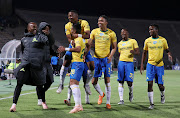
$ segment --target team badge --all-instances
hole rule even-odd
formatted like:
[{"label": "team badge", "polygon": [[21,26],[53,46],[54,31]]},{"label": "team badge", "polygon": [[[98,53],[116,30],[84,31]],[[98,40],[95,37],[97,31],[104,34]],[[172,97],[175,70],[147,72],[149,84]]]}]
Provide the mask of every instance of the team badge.
[{"label": "team badge", "polygon": [[156,44],[157,42],[158,41],[153,41],[153,44]]},{"label": "team badge", "polygon": [[100,36],[103,36],[104,34],[105,33],[100,33]]},{"label": "team badge", "polygon": [[122,46],[125,46],[126,44],[127,43],[123,43]]}]

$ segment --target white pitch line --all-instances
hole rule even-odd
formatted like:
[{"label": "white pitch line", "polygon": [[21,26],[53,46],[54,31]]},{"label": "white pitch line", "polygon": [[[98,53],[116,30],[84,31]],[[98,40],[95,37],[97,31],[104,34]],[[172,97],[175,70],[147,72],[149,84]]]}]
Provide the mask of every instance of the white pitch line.
[{"label": "white pitch line", "polygon": [[[22,94],[19,95],[22,96],[32,94],[36,93],[36,91],[35,92],[31,92]],[[8,96],[10,97],[0,98],[0,100],[1,100],[13,98],[13,96]],[[50,88],[49,90],[57,89],[57,87],[52,87],[54,88]],[[68,85],[67,85],[63,87],[68,87]]]}]

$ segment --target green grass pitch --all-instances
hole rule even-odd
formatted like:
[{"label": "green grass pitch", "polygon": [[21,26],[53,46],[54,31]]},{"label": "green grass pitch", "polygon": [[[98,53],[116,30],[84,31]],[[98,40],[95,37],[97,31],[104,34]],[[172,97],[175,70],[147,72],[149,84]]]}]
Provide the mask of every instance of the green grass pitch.
[{"label": "green grass pitch", "polygon": [[[59,83],[59,77],[55,77],[55,81],[51,87],[51,89],[46,92],[46,98],[47,104],[49,108],[48,110],[43,110],[41,106],[37,106],[37,97],[35,91],[35,87],[27,86],[23,86],[22,94],[27,93],[31,93],[26,95],[20,96],[17,106],[17,111],[12,113],[8,111],[12,104],[12,98],[6,98],[13,95],[14,88],[16,84],[16,80],[12,80],[13,87],[5,86],[4,85],[8,84],[8,80],[4,81],[0,81],[0,118],[73,118],[79,117],[86,118],[118,118],[144,118],[148,117],[155,118],[180,118],[180,71],[166,70],[164,78],[165,84],[165,96],[166,100],[165,104],[161,104],[160,99],[160,93],[156,83],[153,87],[154,89],[154,101],[155,107],[152,111],[148,109],[149,105],[149,101],[147,95],[147,91],[146,72],[144,72],[142,76],[139,71],[135,72],[134,77],[135,75],[134,84],[134,100],[131,104],[128,99],[129,95],[129,91],[126,82],[124,88],[124,99],[125,105],[118,105],[119,100],[118,89],[117,74],[116,70],[111,76],[111,101],[112,109],[108,110],[105,108],[106,104],[106,98],[105,96],[101,105],[97,105],[98,94],[90,83],[92,94],[90,97],[90,105],[85,104],[85,96],[82,79],[80,83],[81,95],[84,111],[73,114],[69,114],[69,111],[73,108],[74,104],[74,100],[72,96],[72,106],[68,106],[64,104],[64,100],[67,96],[67,86],[69,81],[69,77],[67,75],[65,82],[65,87],[61,94],[56,94],[56,90]],[[99,82],[99,83],[103,92],[105,92],[105,87],[103,78]]]}]

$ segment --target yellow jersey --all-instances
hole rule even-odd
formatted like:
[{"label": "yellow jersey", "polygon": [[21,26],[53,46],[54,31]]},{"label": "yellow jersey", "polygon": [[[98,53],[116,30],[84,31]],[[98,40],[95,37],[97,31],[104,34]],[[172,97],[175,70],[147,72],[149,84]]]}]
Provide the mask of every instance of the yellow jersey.
[{"label": "yellow jersey", "polygon": [[109,56],[110,54],[110,49],[111,43],[117,42],[117,38],[115,32],[108,28],[107,27],[107,31],[104,31],[104,32],[99,29],[101,28],[97,28],[93,30],[92,31],[90,35],[90,38],[93,40],[95,40],[95,52],[94,57],[99,58],[104,58]]},{"label": "yellow jersey", "polygon": [[119,60],[121,61],[132,62],[133,62],[133,57],[134,57],[132,53],[130,53],[130,50],[134,50],[135,48],[139,48],[137,41],[134,39],[129,38],[127,41],[125,41],[121,40],[118,44],[118,51],[120,54]]},{"label": "yellow jersey", "polygon": [[[82,35],[86,33],[83,32],[87,31],[90,31],[90,27],[88,22],[85,20],[79,19],[78,23],[81,24],[81,33]],[[66,35],[71,34],[71,30],[73,23],[69,22],[65,25],[65,33]]]},{"label": "yellow jersey", "polygon": [[[72,62],[83,62],[84,59],[83,59],[85,48],[85,46],[86,40],[81,37],[76,38],[74,39],[75,43],[75,47],[80,46],[81,47],[81,51],[79,53],[77,52],[72,52]],[[73,48],[74,48],[74,47],[73,46]]]},{"label": "yellow jersey", "polygon": [[151,37],[150,37],[145,40],[144,46],[144,50],[148,51],[148,63],[149,63],[156,66],[162,66],[164,65],[163,60],[163,54],[164,50],[165,50],[169,48],[167,42],[168,41],[164,38],[160,36],[159,37],[155,39]]}]

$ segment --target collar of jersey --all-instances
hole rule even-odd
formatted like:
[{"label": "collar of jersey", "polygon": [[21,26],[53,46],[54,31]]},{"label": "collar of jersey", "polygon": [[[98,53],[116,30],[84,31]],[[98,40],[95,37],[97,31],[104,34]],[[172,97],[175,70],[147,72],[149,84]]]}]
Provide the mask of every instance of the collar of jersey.
[{"label": "collar of jersey", "polygon": [[108,30],[108,29],[105,31],[103,31],[100,29],[101,32],[107,32]]},{"label": "collar of jersey", "polygon": [[153,38],[152,36],[152,39],[158,39],[160,37],[158,36],[157,38]]},{"label": "collar of jersey", "polygon": [[[121,42],[127,42],[125,41],[121,40],[123,41]],[[126,41],[129,41],[129,37],[128,40]]]}]

